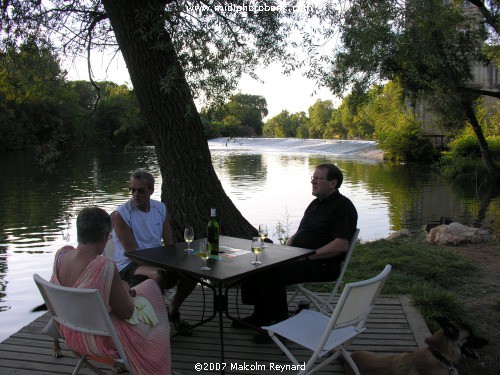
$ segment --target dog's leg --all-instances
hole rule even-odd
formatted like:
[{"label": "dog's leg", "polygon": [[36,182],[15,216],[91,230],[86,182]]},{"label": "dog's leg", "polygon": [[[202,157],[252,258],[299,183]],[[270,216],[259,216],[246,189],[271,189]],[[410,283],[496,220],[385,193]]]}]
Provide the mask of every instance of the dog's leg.
[{"label": "dog's leg", "polygon": [[117,362],[115,362],[112,369],[113,374],[117,374],[122,373],[127,371],[127,370],[124,364]]},{"label": "dog's leg", "polygon": [[53,341],[53,356],[54,358],[58,358],[62,356],[62,352],[59,341],[58,339],[54,338]]}]

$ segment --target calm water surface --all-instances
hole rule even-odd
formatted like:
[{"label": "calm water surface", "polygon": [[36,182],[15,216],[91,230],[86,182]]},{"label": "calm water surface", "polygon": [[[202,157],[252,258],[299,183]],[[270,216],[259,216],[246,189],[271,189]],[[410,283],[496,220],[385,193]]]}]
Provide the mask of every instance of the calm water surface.
[{"label": "calm water surface", "polygon": [[[395,230],[408,228],[416,235],[421,235],[421,226],[445,216],[466,224],[479,223],[492,231],[499,232],[500,197],[496,196],[485,197],[447,184],[437,175],[424,168],[397,166],[368,159],[271,150],[243,151],[228,150],[212,143],[212,161],[225,190],[245,217],[256,227],[262,223],[267,224],[272,238],[278,221],[287,226],[293,234],[308,203],[312,200],[310,178],[317,163],[334,162],[343,170],[345,177],[341,192],[353,200],[359,214],[360,239],[366,241],[385,237]],[[42,302],[31,276],[36,272],[46,278],[50,277],[54,251],[66,244],[76,244],[75,217],[81,207],[98,204],[109,212],[128,199],[128,178],[133,169],[142,168],[150,170],[157,178],[154,198],[159,199],[161,178],[153,148],[145,147],[124,153],[120,150],[85,151],[69,157],[66,168],[55,176],[48,177],[38,170],[32,155],[26,152],[1,153],[0,174],[2,216],[0,220],[0,342],[37,317],[41,313],[30,313],[31,309]]]}]

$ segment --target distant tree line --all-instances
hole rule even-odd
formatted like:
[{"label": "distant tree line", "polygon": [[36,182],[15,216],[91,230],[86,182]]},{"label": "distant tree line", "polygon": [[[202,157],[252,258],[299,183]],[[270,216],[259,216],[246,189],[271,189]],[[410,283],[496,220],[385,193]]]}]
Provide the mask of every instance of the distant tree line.
[{"label": "distant tree line", "polygon": [[[0,150],[35,148],[42,164],[49,165],[66,151],[77,146],[99,145],[134,146],[152,144],[152,139],[143,121],[134,91],[126,86],[106,81],[93,83],[86,81],[67,81],[56,56],[48,45],[28,41],[19,47],[12,46],[0,53]],[[306,112],[290,113],[285,110],[264,122],[268,112],[266,99],[261,96],[240,93],[232,96],[224,103],[219,102],[202,108],[200,112],[206,138],[260,136],[281,138],[287,137],[323,139],[358,139],[377,140],[387,159],[404,162],[435,160],[439,155],[423,132],[422,127],[406,104],[402,85],[396,80],[383,85],[375,85],[367,92],[354,91],[343,99],[337,109],[330,100],[317,100]],[[479,117],[486,134],[490,138],[497,135],[498,116],[485,115]]]},{"label": "distant tree line", "polygon": [[357,92],[349,94],[344,98],[339,106],[335,108],[330,100],[323,101],[319,100],[308,109],[308,116],[303,112],[292,114],[284,111],[267,121],[264,126],[264,135],[270,137],[287,137],[333,139],[356,139],[375,140],[379,142],[379,146],[384,152],[386,158],[397,161],[426,161],[433,160],[438,156],[429,139],[423,132],[421,124],[417,122],[405,103],[401,86],[396,82],[389,82],[385,85],[375,85],[365,94]]},{"label": "distant tree line", "polygon": [[137,100],[133,91],[126,86],[104,81],[93,84],[87,81],[67,81],[57,58],[48,44],[29,41],[18,47],[13,45],[0,52],[0,150],[35,148],[42,164],[49,164],[53,160],[60,158],[64,152],[78,145],[138,145],[151,143],[151,138],[143,125]]}]

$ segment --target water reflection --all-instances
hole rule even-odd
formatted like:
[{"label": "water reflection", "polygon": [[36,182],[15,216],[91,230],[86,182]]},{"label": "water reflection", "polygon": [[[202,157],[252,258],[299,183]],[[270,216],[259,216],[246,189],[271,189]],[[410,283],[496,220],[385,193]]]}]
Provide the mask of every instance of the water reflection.
[{"label": "water reflection", "polygon": [[[291,234],[295,231],[306,207],[312,199],[310,179],[316,165],[331,161],[341,168],[346,178],[340,192],[352,199],[358,210],[361,240],[370,240],[385,237],[394,230],[408,228],[415,234],[421,234],[420,227],[443,216],[468,224],[480,224],[491,231],[498,232],[500,227],[500,199],[497,192],[482,190],[473,186],[451,186],[438,175],[426,168],[396,165],[353,158],[343,159],[337,156],[311,155],[302,153],[270,152],[261,153],[212,150],[213,164],[225,190],[237,207],[252,225],[267,224],[272,239],[278,221],[283,222],[288,219]],[[118,150],[95,150],[69,155],[64,170],[56,175],[47,175],[38,170],[33,155],[27,152],[2,153],[0,188],[0,205],[2,212],[0,223],[0,341],[35,318],[29,311],[41,300],[31,277],[35,271],[46,278],[50,277],[53,253],[63,245],[76,243],[75,217],[82,206],[98,205],[110,212],[129,197],[128,188],[128,177],[136,168],[147,168],[156,178],[154,199],[161,199],[161,177],[153,147],[146,147],[125,152]]]},{"label": "water reflection", "polygon": [[241,154],[213,153],[212,162],[217,172],[220,179],[229,182],[229,188],[237,198],[243,200],[248,199],[246,192],[249,190],[263,189],[267,173],[267,166],[263,161],[263,154]]}]

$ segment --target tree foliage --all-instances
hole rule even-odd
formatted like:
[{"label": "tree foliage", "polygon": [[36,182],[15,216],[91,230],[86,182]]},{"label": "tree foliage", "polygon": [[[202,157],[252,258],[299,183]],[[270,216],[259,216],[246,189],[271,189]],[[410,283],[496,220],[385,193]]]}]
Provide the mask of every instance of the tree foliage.
[{"label": "tree foliage", "polygon": [[267,137],[274,137],[281,138],[292,137],[307,138],[300,135],[301,129],[306,129],[309,120],[304,112],[300,112],[292,114],[290,114],[287,110],[283,110],[282,112],[268,120],[264,125],[263,135]]},{"label": "tree foliage", "polygon": [[0,119],[0,149],[10,149],[32,147],[36,148],[40,163],[50,165],[53,159],[59,158],[64,152],[70,148],[73,141],[71,137],[80,114],[77,95],[66,87],[64,79],[64,74],[61,70],[57,59],[49,44],[39,40],[38,44],[31,39],[18,47],[13,44],[8,45],[0,54],[0,91],[2,115]]},{"label": "tree foliage", "polygon": [[[486,62],[483,46],[488,36],[497,36],[498,1],[487,2],[475,1],[482,7],[480,12],[462,8],[462,1],[444,2],[440,0],[414,0],[402,2],[391,0],[356,0],[349,2],[349,6],[340,25],[341,43],[335,48],[326,65],[322,64],[324,60],[318,61],[316,73],[334,92],[341,95],[349,88],[358,91],[367,92],[373,84],[397,79],[403,87],[405,96],[425,99],[432,109],[440,114],[442,119],[453,119],[463,127],[467,122],[472,126],[481,147],[483,161],[488,171],[493,175],[497,173],[475,113],[475,103],[481,94],[500,97],[498,92],[470,87],[471,71],[474,64]],[[442,126],[450,125],[445,121],[441,121]]]},{"label": "tree foliage", "polygon": [[[0,53],[0,95],[3,99],[0,103],[0,149],[7,150],[26,148],[35,148],[38,153],[38,161],[50,169],[54,167],[57,160],[74,147],[98,144],[128,145],[151,144],[151,139],[145,131],[140,115],[139,107],[133,91],[124,86],[119,86],[111,82],[101,82],[95,83],[99,88],[99,94],[89,81],[66,81],[65,75],[60,66],[59,60],[49,45],[40,40],[31,40],[17,47],[11,44],[4,52]],[[98,94],[102,99],[97,101]]]},{"label": "tree foliage", "polygon": [[262,135],[263,119],[268,114],[267,103],[266,99],[259,95],[252,95],[239,93],[230,97],[228,102],[222,104],[217,102],[201,110],[201,116],[205,118],[209,124],[207,135],[208,138],[227,136],[229,137]]}]

